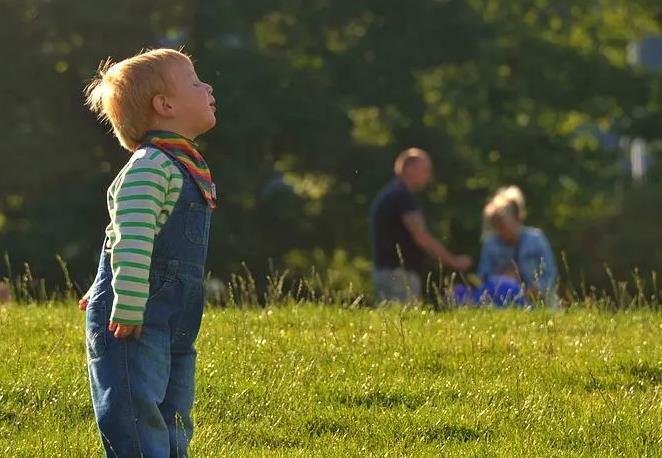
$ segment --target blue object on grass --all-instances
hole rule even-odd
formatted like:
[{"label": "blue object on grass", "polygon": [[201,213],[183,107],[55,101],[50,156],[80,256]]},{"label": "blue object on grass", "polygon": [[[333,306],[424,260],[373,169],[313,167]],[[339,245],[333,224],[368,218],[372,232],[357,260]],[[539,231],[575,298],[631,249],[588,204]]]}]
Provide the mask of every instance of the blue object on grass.
[{"label": "blue object on grass", "polygon": [[454,289],[454,297],[457,304],[473,304],[477,305],[492,304],[498,308],[515,305],[523,306],[527,304],[525,294],[520,285],[515,279],[500,276],[488,279],[485,283],[478,287],[472,287],[465,285],[456,285]]}]

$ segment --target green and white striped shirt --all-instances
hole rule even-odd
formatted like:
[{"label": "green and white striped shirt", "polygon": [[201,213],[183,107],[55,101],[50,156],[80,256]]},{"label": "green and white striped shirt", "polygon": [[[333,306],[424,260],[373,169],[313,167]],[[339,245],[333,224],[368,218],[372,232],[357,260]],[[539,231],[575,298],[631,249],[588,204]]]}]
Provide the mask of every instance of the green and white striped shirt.
[{"label": "green and white striped shirt", "polygon": [[157,149],[149,148],[136,151],[109,187],[107,194],[107,203],[111,222],[105,230],[111,245],[111,261],[112,265],[114,298],[111,316],[112,322],[133,325],[142,325],[145,307],[149,294],[149,274],[154,240],[174,208],[181,191],[183,179],[181,171],[166,154]]}]

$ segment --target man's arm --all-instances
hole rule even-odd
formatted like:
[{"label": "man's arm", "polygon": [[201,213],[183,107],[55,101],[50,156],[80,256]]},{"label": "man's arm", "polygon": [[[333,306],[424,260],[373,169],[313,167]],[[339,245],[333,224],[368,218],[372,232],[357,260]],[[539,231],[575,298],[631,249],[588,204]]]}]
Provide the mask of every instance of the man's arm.
[{"label": "man's arm", "polygon": [[402,215],[403,223],[410,233],[416,244],[433,258],[438,259],[445,265],[453,269],[460,271],[464,271],[471,267],[472,261],[468,256],[455,255],[449,251],[433,236],[428,231],[423,214],[419,211],[412,211]]}]

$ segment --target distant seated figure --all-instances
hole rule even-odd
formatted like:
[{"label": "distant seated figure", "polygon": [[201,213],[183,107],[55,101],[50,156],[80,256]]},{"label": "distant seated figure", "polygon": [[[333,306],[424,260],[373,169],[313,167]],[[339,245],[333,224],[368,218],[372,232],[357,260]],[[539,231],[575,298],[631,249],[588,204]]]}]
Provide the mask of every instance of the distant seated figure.
[{"label": "distant seated figure", "polygon": [[540,229],[524,226],[523,221],[526,215],[525,201],[522,191],[516,186],[499,189],[484,209],[485,235],[477,274],[485,283],[500,272],[504,265],[514,266],[518,280],[524,285],[526,296],[540,298],[546,305],[554,307],[558,304],[556,293],[557,270],[553,254],[548,240]]},{"label": "distant seated figure", "polygon": [[493,305],[499,308],[510,306],[523,306],[528,305],[525,291],[522,287],[518,276],[516,267],[511,263],[506,263],[498,269],[498,273],[490,276],[484,281],[475,275],[469,276],[470,285],[459,284],[454,287],[454,298],[456,304],[465,305]]}]

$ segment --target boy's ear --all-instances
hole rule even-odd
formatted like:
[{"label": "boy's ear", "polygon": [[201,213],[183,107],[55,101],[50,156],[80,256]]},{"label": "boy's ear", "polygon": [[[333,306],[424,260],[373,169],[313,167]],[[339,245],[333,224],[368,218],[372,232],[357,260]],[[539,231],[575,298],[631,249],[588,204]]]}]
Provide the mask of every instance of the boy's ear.
[{"label": "boy's ear", "polygon": [[158,94],[153,97],[152,101],[152,105],[157,114],[163,117],[172,117],[174,114],[174,110],[167,98],[167,97],[161,94]]}]

